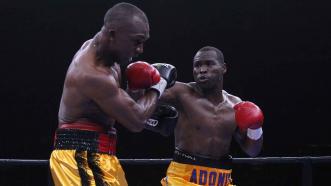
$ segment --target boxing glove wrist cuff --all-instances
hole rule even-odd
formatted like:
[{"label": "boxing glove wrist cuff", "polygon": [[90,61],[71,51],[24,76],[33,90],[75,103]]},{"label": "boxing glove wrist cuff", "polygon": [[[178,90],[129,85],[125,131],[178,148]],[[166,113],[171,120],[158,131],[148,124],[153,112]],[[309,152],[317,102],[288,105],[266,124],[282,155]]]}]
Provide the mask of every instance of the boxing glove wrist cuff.
[{"label": "boxing glove wrist cuff", "polygon": [[167,85],[167,81],[163,78],[161,78],[159,82],[156,84],[150,87],[152,89],[156,90],[158,93],[158,97],[160,97],[164,91]]},{"label": "boxing glove wrist cuff", "polygon": [[262,127],[256,129],[252,129],[248,128],[247,130],[247,134],[248,138],[253,139],[251,140],[256,140],[260,139],[263,133]]}]

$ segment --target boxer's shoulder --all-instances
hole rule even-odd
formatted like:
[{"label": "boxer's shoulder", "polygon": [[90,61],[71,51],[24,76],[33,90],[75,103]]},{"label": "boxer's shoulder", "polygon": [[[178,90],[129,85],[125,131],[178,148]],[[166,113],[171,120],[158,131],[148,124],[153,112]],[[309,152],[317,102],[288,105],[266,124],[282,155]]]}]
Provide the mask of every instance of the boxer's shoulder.
[{"label": "boxer's shoulder", "polygon": [[223,90],[222,91],[223,99],[226,100],[227,100],[227,101],[230,105],[234,105],[242,101],[239,97],[229,93],[227,91]]},{"label": "boxer's shoulder", "polygon": [[170,89],[172,93],[173,92],[178,95],[187,95],[185,94],[189,93],[193,91],[193,88],[190,83],[185,83],[177,81],[176,82],[172,88]]},{"label": "boxer's shoulder", "polygon": [[80,49],[81,50],[88,48],[87,47],[92,45],[93,39],[88,39],[90,40],[85,41],[82,45]]}]

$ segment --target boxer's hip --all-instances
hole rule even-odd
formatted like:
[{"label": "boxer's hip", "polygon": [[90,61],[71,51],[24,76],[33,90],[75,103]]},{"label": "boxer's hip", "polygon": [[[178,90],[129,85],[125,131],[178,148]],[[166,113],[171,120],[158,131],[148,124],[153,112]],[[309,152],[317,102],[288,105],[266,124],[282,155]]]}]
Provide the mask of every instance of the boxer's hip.
[{"label": "boxer's hip", "polygon": [[230,185],[232,182],[231,176],[232,168],[232,160],[230,156],[228,156],[218,159],[218,160],[201,157],[185,152],[175,149],[173,160],[170,164],[167,171],[167,176],[160,182],[164,185],[174,185],[178,186],[185,185]]},{"label": "boxer's hip", "polygon": [[73,123],[71,124],[62,124],[56,131],[54,139],[54,150],[75,150],[92,152],[97,153],[104,153],[112,155],[116,155],[116,131],[112,130],[106,130],[99,126],[95,124],[94,125],[90,124],[79,124]]},{"label": "boxer's hip", "polygon": [[218,159],[214,159],[200,156],[196,155],[180,150],[176,148],[174,152],[173,159],[174,162],[180,163],[193,165],[207,167],[221,169],[227,170],[231,170],[232,168],[232,157],[229,155],[224,156]]}]

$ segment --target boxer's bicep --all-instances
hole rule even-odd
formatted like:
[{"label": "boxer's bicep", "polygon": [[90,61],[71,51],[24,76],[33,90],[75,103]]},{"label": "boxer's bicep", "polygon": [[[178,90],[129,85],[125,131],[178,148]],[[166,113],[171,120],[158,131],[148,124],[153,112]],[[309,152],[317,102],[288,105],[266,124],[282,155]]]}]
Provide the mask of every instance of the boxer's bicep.
[{"label": "boxer's bicep", "polygon": [[172,104],[172,105],[176,103],[177,101],[177,95],[179,91],[180,87],[180,86],[179,82],[176,82],[174,86],[170,88],[166,89],[160,98],[161,102]]}]

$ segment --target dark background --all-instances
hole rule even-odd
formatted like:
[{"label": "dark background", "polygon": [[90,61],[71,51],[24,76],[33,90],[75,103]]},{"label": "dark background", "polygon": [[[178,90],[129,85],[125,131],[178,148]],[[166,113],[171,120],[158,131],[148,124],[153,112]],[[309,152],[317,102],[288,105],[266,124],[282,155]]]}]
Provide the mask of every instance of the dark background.
[{"label": "dark background", "polygon": [[[220,1],[159,0],[147,1],[129,1],[144,10],[149,18],[151,30],[151,38],[147,41],[144,54],[137,59],[153,62],[166,62],[176,65],[179,74],[178,80],[185,82],[192,81],[192,57],[198,49],[206,45],[215,46],[223,51],[228,68],[228,72],[225,77],[225,90],[246,100],[253,101],[263,109],[265,115],[264,134],[264,148],[260,156],[314,156],[331,155],[330,118],[330,75],[329,64],[331,57],[331,24],[330,3],[321,1],[303,0],[262,0],[246,1],[242,0]],[[105,12],[114,4],[122,1],[84,1],[80,0],[64,1],[42,1],[0,2],[1,88],[1,107],[0,158],[48,159],[51,151],[52,137],[57,125],[57,114],[65,73],[73,55],[85,40],[91,38],[100,30]],[[146,131],[137,134],[131,133],[118,125],[119,135],[118,158],[170,158],[173,150],[173,137],[168,138]],[[234,170],[235,181],[240,185],[301,185],[301,165],[273,165],[257,166],[235,165]],[[36,167],[23,168],[1,167],[0,172],[0,185],[47,185],[47,170]],[[166,166],[124,166],[130,185],[158,185],[160,178],[165,175]],[[330,164],[314,165],[314,186],[331,176]],[[234,143],[232,153],[234,157],[246,157]]]}]

